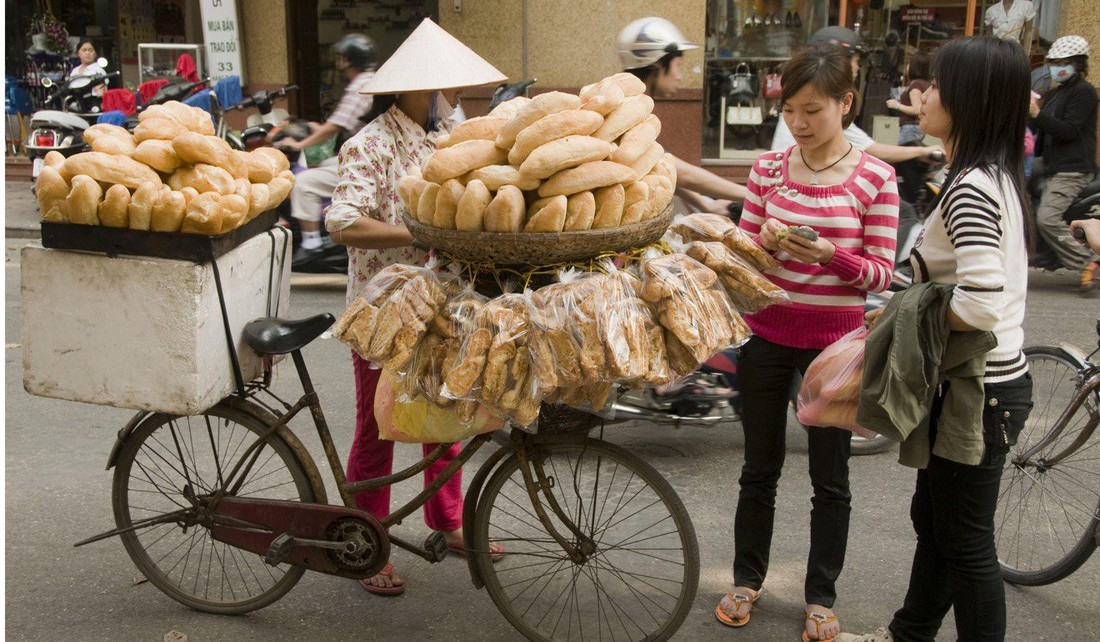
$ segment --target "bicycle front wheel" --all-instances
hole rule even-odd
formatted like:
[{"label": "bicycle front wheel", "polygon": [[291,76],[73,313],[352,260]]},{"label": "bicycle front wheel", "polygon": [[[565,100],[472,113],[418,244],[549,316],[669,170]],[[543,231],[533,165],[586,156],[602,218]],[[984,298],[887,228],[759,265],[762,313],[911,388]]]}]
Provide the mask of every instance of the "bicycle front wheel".
[{"label": "bicycle front wheel", "polygon": [[[533,640],[583,639],[666,640],[678,629],[691,608],[699,582],[699,551],[694,529],[681,501],[667,481],[649,465],[622,448],[593,438],[577,443],[543,444],[529,448],[529,464],[535,485],[539,483],[535,468],[541,468],[546,480],[536,494],[554,528],[584,556],[574,560],[547,531],[533,507],[518,459],[512,456],[491,476],[477,507],[473,541],[487,591],[501,612],[520,633]],[[493,564],[488,553],[490,541],[502,544],[507,552],[501,560]],[[551,508],[551,495],[565,519]]]},{"label": "bicycle front wheel", "polygon": [[[303,575],[305,569],[284,564],[271,567],[259,556],[214,540],[210,534],[211,519],[203,502],[220,487],[246,451],[269,426],[239,409],[219,405],[198,416],[157,415],[140,425],[126,441],[115,467],[113,498],[116,526],[121,529],[148,524],[120,535],[131,558],[146,578],[168,596],[195,610],[221,614],[241,614],[267,606],[285,595]],[[307,502],[316,500],[307,475],[290,447],[277,434],[269,437],[234,496]]]},{"label": "bicycle front wheel", "polygon": [[[1051,347],[1032,347],[1024,350],[1033,382],[1033,408],[1016,444],[1009,453],[1002,476],[996,516],[996,545],[1005,581],[1013,584],[1033,586],[1050,584],[1069,576],[1086,561],[1096,547],[1095,530],[1100,519],[1100,440],[1094,437],[1076,447],[1071,446],[1089,426],[1089,413],[1080,408],[1057,435],[1052,435],[1058,421],[1078,391],[1081,363],[1063,350]],[[1033,454],[1026,454],[1042,442],[1049,442]],[[1087,403],[1096,408],[1098,399],[1094,394]]]}]

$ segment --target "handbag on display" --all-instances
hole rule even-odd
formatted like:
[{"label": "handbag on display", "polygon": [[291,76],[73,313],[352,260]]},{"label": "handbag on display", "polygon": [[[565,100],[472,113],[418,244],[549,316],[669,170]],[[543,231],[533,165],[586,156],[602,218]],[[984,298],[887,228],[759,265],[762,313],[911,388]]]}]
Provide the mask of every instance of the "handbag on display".
[{"label": "handbag on display", "polygon": [[726,122],[727,125],[759,125],[763,123],[763,112],[762,107],[746,105],[733,105],[727,107]]},{"label": "handbag on display", "polygon": [[754,78],[750,68],[746,62],[738,64],[729,80],[728,101],[729,105],[750,105],[755,101],[757,93],[754,87]]},{"label": "handbag on display", "polygon": [[779,99],[781,96],[781,84],[782,74],[773,72],[766,75],[764,79],[764,87],[763,91],[765,99]]}]

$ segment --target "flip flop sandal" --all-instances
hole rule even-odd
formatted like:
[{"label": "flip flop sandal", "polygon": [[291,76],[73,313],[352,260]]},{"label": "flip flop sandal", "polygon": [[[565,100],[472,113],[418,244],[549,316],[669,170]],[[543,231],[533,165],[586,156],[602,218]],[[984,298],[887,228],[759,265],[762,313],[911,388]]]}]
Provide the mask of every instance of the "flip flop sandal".
[{"label": "flip flop sandal", "polygon": [[[406,588],[405,583],[388,587],[375,586],[370,583],[369,579],[359,580],[360,586],[368,592],[376,595],[389,597],[401,595],[405,592]],[[391,578],[394,573],[394,569],[392,563],[387,563],[385,567],[377,574]]]},{"label": "flip flop sandal", "polygon": [[750,607],[748,612],[746,612],[743,618],[734,618],[728,615],[721,609],[721,601],[715,610],[715,614],[718,621],[727,626],[734,628],[739,628],[745,626],[750,620],[753,606],[762,594],[762,588],[753,595],[742,593],[727,592],[726,597],[733,601],[735,611],[740,609],[741,605],[748,603]]},{"label": "flip flop sandal", "polygon": [[[814,611],[806,612],[806,622],[814,622],[817,631],[823,625],[830,622],[834,622],[838,620],[836,614],[824,614]],[[808,632],[804,629],[802,633],[802,638],[804,642],[833,642],[836,637],[822,638],[810,638]]]},{"label": "flip flop sandal", "polygon": [[[506,554],[504,547],[496,542],[490,542],[490,558],[493,563],[499,562],[505,558]],[[448,548],[451,553],[462,557],[466,557],[466,551],[463,545],[454,545],[448,544]]]}]

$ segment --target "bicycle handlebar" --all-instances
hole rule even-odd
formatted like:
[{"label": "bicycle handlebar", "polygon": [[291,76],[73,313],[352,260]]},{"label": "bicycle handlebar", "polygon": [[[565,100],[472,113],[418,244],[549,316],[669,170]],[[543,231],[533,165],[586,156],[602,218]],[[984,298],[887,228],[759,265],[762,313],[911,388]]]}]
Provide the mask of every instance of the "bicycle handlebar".
[{"label": "bicycle handlebar", "polygon": [[255,106],[257,98],[267,98],[268,101],[274,102],[286,96],[287,92],[296,91],[300,88],[296,85],[288,85],[263,96],[266,92],[261,91],[256,93],[229,109],[232,110],[244,110]]}]

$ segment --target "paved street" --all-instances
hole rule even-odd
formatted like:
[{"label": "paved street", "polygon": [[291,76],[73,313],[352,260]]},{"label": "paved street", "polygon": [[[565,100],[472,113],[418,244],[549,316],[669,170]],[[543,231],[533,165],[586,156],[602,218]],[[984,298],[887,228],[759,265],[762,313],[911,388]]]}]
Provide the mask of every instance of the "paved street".
[{"label": "paved street", "polygon": [[[309,573],[285,598],[269,608],[241,617],[220,617],[189,611],[146,583],[133,584],[136,570],[117,539],[73,549],[72,543],[112,527],[111,472],[103,470],[116,433],[132,414],[127,411],[35,397],[22,390],[19,249],[30,239],[6,238],[6,499],[7,637],[22,640],[160,640],[168,631],[180,631],[193,640],[379,640],[392,638],[443,640],[513,640],[517,636],[484,592],[473,589],[464,562],[451,558],[434,567],[399,550],[393,558],[410,585],[404,597],[386,599],[368,595],[349,580]],[[640,454],[666,476],[683,499],[694,522],[702,552],[702,580],[693,610],[676,640],[797,640],[802,627],[802,580],[808,545],[810,487],[804,434],[791,421],[786,472],[780,484],[772,567],[764,595],[747,630],[733,631],[719,625],[711,612],[731,581],[732,525],[743,441],[740,425],[677,429],[641,425],[609,428],[605,438]],[[845,630],[870,630],[885,623],[904,595],[914,542],[907,509],[915,472],[897,465],[892,452],[852,460],[854,507],[846,568],[840,579],[837,610]],[[1053,586],[1030,589],[1008,588],[1009,640],[1096,640],[1100,595],[1100,558],[1098,554],[1073,576]],[[1028,344],[1070,342],[1086,348],[1096,347],[1095,325],[1100,299],[1081,299],[1073,293],[1074,275],[1033,273],[1026,325]],[[354,410],[352,373],[347,349],[332,339],[315,341],[305,353],[341,453],[349,448]],[[342,309],[344,288],[339,279],[304,277],[294,280],[291,312],[297,317]],[[8,229],[34,219],[25,183],[8,183],[7,218]],[[418,513],[395,532],[420,542],[428,533]],[[319,460],[320,450],[307,417],[292,424]],[[286,366],[278,374],[276,390],[294,395],[298,381]],[[412,497],[421,485],[416,480],[394,490],[395,503]],[[418,447],[398,446],[398,465],[413,463]],[[467,468],[469,479],[491,449],[485,448]],[[950,617],[938,639],[955,640]]]}]

